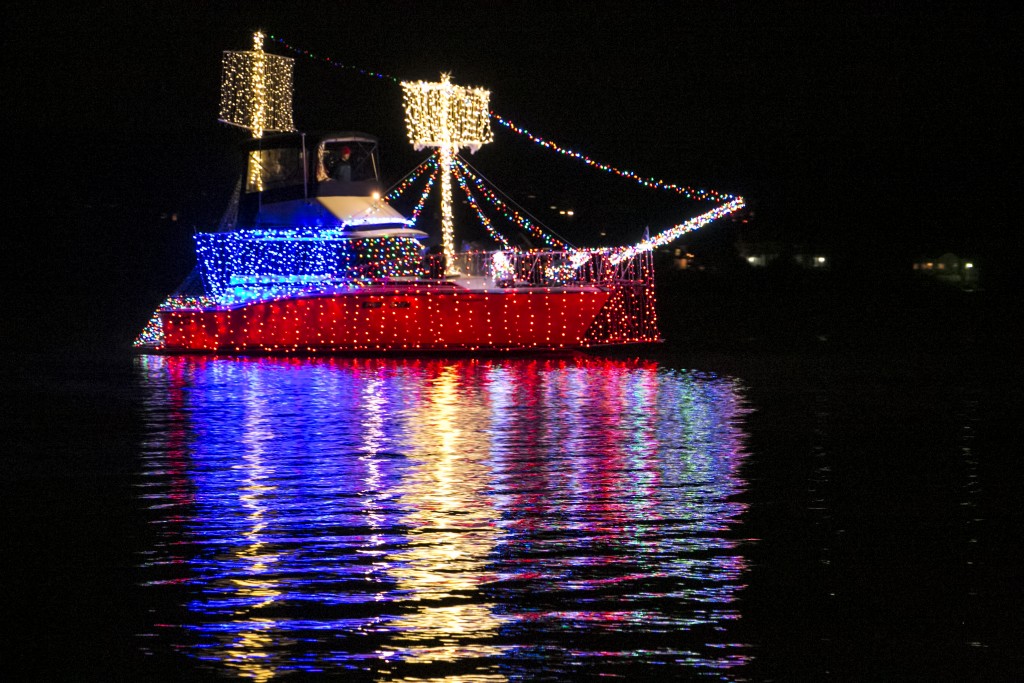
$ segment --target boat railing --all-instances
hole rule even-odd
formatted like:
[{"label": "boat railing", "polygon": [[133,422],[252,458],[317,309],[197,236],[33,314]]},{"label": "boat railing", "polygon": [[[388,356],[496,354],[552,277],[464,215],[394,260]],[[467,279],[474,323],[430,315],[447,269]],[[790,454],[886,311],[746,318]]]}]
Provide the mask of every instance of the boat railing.
[{"label": "boat railing", "polygon": [[497,285],[532,286],[608,285],[647,282],[653,274],[647,259],[643,253],[620,261],[611,258],[614,252],[607,250],[579,251],[486,251],[463,252],[456,254],[447,272],[490,279]]},{"label": "boat railing", "polygon": [[259,298],[271,292],[360,287],[369,283],[416,280],[440,282],[462,277],[479,278],[478,286],[503,288],[516,287],[571,287],[575,286],[626,287],[651,282],[652,273],[649,256],[642,253],[627,257],[617,250],[528,251],[469,251],[457,253],[450,260],[434,250],[424,255],[421,243],[413,237],[345,238],[330,232],[309,229],[300,231],[238,231],[231,233],[202,233],[197,236],[198,272],[203,276],[204,294],[220,298]]}]

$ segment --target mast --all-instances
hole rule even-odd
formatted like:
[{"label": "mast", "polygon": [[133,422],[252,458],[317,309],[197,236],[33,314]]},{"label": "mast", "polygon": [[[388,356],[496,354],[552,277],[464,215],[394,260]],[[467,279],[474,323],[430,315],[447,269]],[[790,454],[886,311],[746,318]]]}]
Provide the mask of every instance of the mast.
[{"label": "mast", "polygon": [[481,88],[470,88],[452,85],[449,74],[444,73],[439,82],[403,82],[407,128],[410,141],[416,150],[431,147],[436,147],[439,165],[442,218],[442,240],[447,272],[455,274],[455,252],[451,181],[453,161],[460,148],[467,148],[473,154],[484,144],[493,141],[493,133],[490,127],[489,91]]}]

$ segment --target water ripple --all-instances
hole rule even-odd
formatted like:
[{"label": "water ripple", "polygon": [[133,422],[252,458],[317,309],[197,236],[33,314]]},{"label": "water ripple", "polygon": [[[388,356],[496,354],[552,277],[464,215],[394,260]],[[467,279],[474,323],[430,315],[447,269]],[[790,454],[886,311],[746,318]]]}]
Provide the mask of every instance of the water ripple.
[{"label": "water ripple", "polygon": [[288,673],[337,670],[372,679],[500,680],[592,672],[655,675],[666,663],[726,677],[750,660],[750,649],[729,632],[741,615],[738,598],[747,568],[738,526],[745,508],[736,498],[743,488],[742,386],[734,379],[667,370],[652,364],[587,359],[464,361],[332,359],[221,359],[147,356],[138,358],[137,375],[145,400],[145,430],[136,490],[152,529],[152,543],[138,554],[139,584],[151,593],[156,618],[141,638],[147,653],[192,657],[221,673],[265,680]]}]

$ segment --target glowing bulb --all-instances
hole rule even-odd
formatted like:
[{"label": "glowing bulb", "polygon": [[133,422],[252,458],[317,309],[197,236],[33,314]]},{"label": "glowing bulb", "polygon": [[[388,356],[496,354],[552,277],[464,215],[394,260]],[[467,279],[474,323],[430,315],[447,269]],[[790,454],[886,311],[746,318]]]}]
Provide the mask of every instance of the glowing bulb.
[{"label": "glowing bulb", "polygon": [[292,116],[293,69],[294,59],[265,53],[262,48],[264,35],[257,31],[253,37],[253,51],[224,51],[222,59],[222,75],[219,120],[225,123],[252,130],[255,137],[262,137],[265,131],[294,131]]},{"label": "glowing bulb", "polygon": [[467,88],[451,84],[450,74],[441,74],[441,82],[402,82],[404,93],[407,129],[410,141],[417,150],[427,147],[436,147],[441,179],[442,243],[449,272],[454,272],[455,250],[451,192],[452,161],[460,148],[468,148],[473,153],[481,146],[493,140],[493,132],[490,127],[489,91],[481,88]]}]

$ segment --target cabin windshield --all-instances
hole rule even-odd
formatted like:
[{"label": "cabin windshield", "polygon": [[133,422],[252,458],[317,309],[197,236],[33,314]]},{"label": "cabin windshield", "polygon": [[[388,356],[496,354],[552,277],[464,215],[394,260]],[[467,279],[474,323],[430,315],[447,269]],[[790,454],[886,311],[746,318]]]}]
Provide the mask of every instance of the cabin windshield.
[{"label": "cabin windshield", "polygon": [[375,155],[376,143],[364,140],[342,139],[327,139],[320,143],[317,152],[317,165],[316,176],[318,181],[334,180],[339,181],[378,181],[377,162]]},{"label": "cabin windshield", "polygon": [[248,167],[246,179],[246,192],[260,192],[281,187],[303,183],[300,150],[296,148],[275,148],[273,149],[252,150],[248,154]]}]

